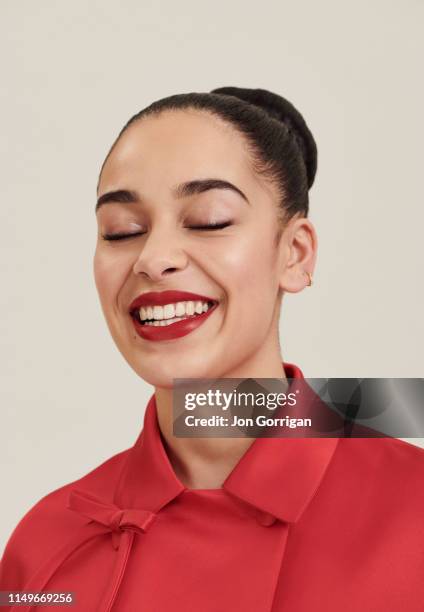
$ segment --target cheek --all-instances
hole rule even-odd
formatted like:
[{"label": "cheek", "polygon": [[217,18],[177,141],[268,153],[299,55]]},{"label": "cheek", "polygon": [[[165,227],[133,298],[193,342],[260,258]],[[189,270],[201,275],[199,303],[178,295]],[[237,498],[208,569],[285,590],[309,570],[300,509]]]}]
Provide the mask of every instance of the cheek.
[{"label": "cheek", "polygon": [[233,305],[241,310],[255,313],[254,307],[268,307],[272,309],[278,287],[276,268],[276,254],[272,241],[264,238],[265,233],[260,235],[253,233],[242,237],[239,236],[217,251],[213,254],[214,264],[220,279],[220,283],[228,295],[230,306]]},{"label": "cheek", "polygon": [[127,258],[115,253],[106,253],[102,248],[97,248],[93,262],[94,275],[96,287],[104,310],[108,312],[116,303],[118,294],[128,275],[128,270],[132,267]]}]

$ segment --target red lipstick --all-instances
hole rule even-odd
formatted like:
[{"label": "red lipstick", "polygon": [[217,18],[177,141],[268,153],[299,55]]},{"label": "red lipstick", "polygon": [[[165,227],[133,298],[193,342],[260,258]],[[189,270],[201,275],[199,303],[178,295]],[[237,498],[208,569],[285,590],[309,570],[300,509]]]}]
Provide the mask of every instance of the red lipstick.
[{"label": "red lipstick", "polygon": [[[170,340],[185,336],[198,327],[206,320],[215,309],[218,304],[218,301],[210,297],[189,292],[172,290],[167,291],[143,293],[133,300],[129,307],[129,312],[131,316],[135,330],[141,338],[152,341]],[[200,314],[186,315],[183,320],[164,326],[156,326],[143,324],[139,317],[139,311],[141,307],[156,306],[161,306],[184,301],[198,301],[207,302],[209,306],[208,310]]]}]

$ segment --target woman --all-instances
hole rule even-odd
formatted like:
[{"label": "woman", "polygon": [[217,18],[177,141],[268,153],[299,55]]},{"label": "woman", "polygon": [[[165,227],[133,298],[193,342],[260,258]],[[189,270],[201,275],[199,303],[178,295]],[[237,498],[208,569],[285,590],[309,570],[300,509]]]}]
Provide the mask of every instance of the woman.
[{"label": "woman", "polygon": [[282,295],[301,291],[311,284],[317,249],[316,234],[308,215],[308,193],[317,170],[315,141],[299,112],[287,101],[267,91],[225,87],[206,94],[183,94],[160,100],[133,117],[123,129],[104,162],[99,179],[96,211],[99,231],[94,266],[96,283],[106,321],[119,351],[138,375],[156,388],[147,406],[143,430],[133,448],[118,454],[76,482],[67,485],[45,497],[22,519],[7,545],[2,564],[1,590],[73,593],[77,611],[110,610],[160,612],[175,610],[262,612],[359,611],[422,610],[424,598],[424,517],[423,451],[392,439],[259,439],[179,438],[172,436],[172,387],[174,378],[303,378],[299,367],[282,363],[278,327]]}]

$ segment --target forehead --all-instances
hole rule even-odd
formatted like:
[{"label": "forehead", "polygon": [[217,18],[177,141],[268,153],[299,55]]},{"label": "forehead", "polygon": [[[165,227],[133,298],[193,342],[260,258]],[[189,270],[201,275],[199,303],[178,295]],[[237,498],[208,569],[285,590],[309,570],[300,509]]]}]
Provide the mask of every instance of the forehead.
[{"label": "forehead", "polygon": [[103,168],[99,184],[99,194],[119,188],[139,189],[143,192],[157,193],[182,182],[197,179],[214,177],[244,185],[245,189],[253,191],[264,188],[263,181],[253,170],[246,140],[233,126],[209,112],[193,109],[180,109],[164,111],[157,115],[146,116],[132,124],[124,133],[113,148]]}]

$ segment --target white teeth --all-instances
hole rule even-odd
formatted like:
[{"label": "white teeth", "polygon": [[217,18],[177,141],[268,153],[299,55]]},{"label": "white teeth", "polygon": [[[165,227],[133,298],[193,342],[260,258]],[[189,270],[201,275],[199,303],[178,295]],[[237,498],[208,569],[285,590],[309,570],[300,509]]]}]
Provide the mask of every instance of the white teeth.
[{"label": "white teeth", "polygon": [[163,306],[157,306],[157,305],[153,307],[153,317],[156,321],[157,320],[163,319]]},{"label": "white teeth", "polygon": [[184,302],[179,302],[176,304],[175,311],[175,316],[181,316],[185,315],[185,307]]},{"label": "white teeth", "polygon": [[161,306],[160,305],[141,307],[139,310],[139,319],[147,324],[151,324],[163,326],[169,323],[177,322],[178,320],[195,315],[199,315],[208,311],[210,303],[199,300],[195,301],[188,301],[168,304]]},{"label": "white teeth", "polygon": [[174,304],[166,304],[163,309],[163,313],[164,319],[170,319],[174,317],[175,315],[175,309]]}]

